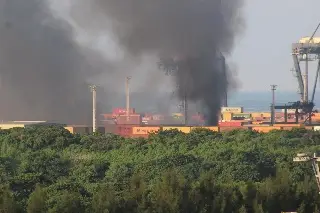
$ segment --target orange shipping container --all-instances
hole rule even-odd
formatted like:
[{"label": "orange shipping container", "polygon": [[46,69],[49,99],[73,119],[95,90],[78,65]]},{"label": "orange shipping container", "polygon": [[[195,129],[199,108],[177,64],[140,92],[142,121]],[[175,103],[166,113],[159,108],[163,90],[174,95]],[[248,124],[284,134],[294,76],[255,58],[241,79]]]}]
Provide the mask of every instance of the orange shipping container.
[{"label": "orange shipping container", "polygon": [[264,115],[262,117],[270,118],[271,117],[271,113],[269,112],[265,112],[261,114]]},{"label": "orange shipping container", "polygon": [[314,117],[320,117],[320,113],[314,113]]},{"label": "orange shipping container", "polygon": [[306,125],[302,124],[275,124],[273,125],[277,127],[278,126],[285,127],[283,126],[290,127],[303,127]]},{"label": "orange shipping container", "polygon": [[281,130],[285,130],[290,131],[294,128],[293,127],[285,126],[281,128],[283,129]]},{"label": "orange shipping container", "polygon": [[222,118],[223,120],[228,121],[232,120],[232,117],[233,113],[228,112],[224,112]]},{"label": "orange shipping container", "polygon": [[69,131],[69,132],[73,134],[74,132],[74,128],[72,127],[64,127],[65,129]]},{"label": "orange shipping container", "polygon": [[213,131],[219,132],[219,127],[215,126],[207,127],[200,126],[202,127],[192,127],[191,130],[200,128],[201,129],[207,129]]},{"label": "orange shipping container", "polygon": [[133,135],[146,135],[150,133],[159,131],[160,129],[160,127],[133,127]]},{"label": "orange shipping container", "polygon": [[260,132],[264,132],[265,133],[269,132],[273,130],[281,130],[281,127],[269,126],[258,127],[256,126],[257,127],[252,127],[252,130]]},{"label": "orange shipping container", "polygon": [[254,125],[257,125],[263,123],[259,121],[255,121],[251,123]]},{"label": "orange shipping container", "polygon": [[236,127],[230,127],[226,126],[224,127],[219,127],[220,132],[226,132],[234,130],[247,130],[250,128],[242,126]]},{"label": "orange shipping container", "polygon": [[312,126],[306,126],[305,129],[310,130],[314,130],[314,127]]},{"label": "orange shipping container", "polygon": [[190,133],[191,129],[191,127],[163,127],[163,131],[177,129],[179,131],[186,133]]},{"label": "orange shipping container", "polygon": [[259,112],[257,113],[251,113],[252,118],[258,118],[263,117],[263,113]]}]

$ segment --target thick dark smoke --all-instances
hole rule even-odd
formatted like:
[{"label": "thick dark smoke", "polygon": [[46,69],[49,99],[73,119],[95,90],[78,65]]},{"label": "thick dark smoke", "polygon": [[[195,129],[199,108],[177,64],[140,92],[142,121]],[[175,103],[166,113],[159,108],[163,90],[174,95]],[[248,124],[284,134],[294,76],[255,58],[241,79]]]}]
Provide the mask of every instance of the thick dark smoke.
[{"label": "thick dark smoke", "polygon": [[54,17],[49,9],[47,0],[0,0],[0,76],[1,80],[0,91],[0,120],[48,120],[71,123],[85,123],[92,120],[90,119],[91,107],[91,94],[85,80],[92,75],[94,70],[93,63],[88,63],[93,59],[95,64],[100,63],[99,57],[91,50],[82,48],[74,41],[74,37],[72,29],[66,22]]},{"label": "thick dark smoke", "polygon": [[235,36],[243,27],[240,13],[243,1],[239,0],[128,0],[91,0],[94,11],[95,23],[99,22],[106,23],[100,26],[109,26],[112,31],[113,37],[126,52],[137,57],[150,54],[155,54],[160,57],[173,58],[178,57],[177,63],[179,68],[175,75],[176,82],[179,86],[178,93],[180,100],[186,95],[189,100],[202,103],[207,112],[207,116],[208,124],[216,124],[218,114],[224,94],[228,87],[228,80],[225,79],[221,66],[220,53],[227,55],[231,52],[234,42]]}]

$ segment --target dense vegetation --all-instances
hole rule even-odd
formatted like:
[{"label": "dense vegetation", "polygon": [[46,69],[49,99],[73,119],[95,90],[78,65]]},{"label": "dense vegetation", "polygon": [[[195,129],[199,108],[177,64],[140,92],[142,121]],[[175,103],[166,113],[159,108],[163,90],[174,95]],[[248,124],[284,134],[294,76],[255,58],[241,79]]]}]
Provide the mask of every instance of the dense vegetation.
[{"label": "dense vegetation", "polygon": [[61,127],[30,127],[24,129],[0,130],[0,213],[26,212],[31,213],[55,212],[64,213],[78,213],[87,212],[100,213],[115,212],[204,213],[208,212],[223,213],[273,213],[283,211],[294,211],[310,213],[319,212],[320,202],[315,180],[310,163],[295,163],[291,161],[297,152],[320,152],[320,133],[298,129],[291,131],[275,131],[265,134],[249,131],[236,131],[219,133],[198,129],[189,134],[173,131],[160,132],[147,139],[127,139],[114,135],[73,135]]}]

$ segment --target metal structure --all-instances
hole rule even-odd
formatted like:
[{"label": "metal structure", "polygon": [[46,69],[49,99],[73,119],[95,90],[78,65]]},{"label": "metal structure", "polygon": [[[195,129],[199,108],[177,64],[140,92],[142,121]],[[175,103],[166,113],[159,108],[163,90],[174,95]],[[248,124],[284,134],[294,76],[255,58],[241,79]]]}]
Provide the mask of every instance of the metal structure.
[{"label": "metal structure", "polygon": [[320,174],[318,162],[320,162],[320,157],[317,157],[316,153],[313,154],[313,156],[308,156],[308,155],[304,153],[299,153],[295,158],[294,156],[293,161],[296,162],[311,162],[313,170],[315,175],[318,188],[320,195]]},{"label": "metal structure", "polygon": [[[160,69],[166,72],[164,73],[169,76],[173,76],[178,72],[180,67],[178,62],[175,60],[171,58],[161,58],[159,63],[158,64],[159,69]],[[188,95],[187,86],[185,85],[176,85],[177,89],[178,89],[181,87],[183,87],[183,99],[179,105],[180,111],[184,111],[184,125],[187,126],[188,124]],[[173,96],[175,93],[176,92],[173,92]],[[186,80],[183,81],[186,82]]]},{"label": "metal structure", "polygon": [[[303,112],[306,117],[306,121],[309,121],[311,124],[311,116],[313,108],[309,108],[310,105],[313,105],[318,79],[320,75],[320,38],[316,38],[315,35],[318,30],[320,26],[320,22],[311,36],[312,37],[307,37],[303,38],[297,43],[292,43],[292,54],[294,65],[294,71],[296,75],[297,81],[298,81],[301,106]],[[309,62],[316,61],[317,65],[316,76],[312,92],[311,99],[309,99]],[[305,68],[304,72],[301,71],[300,61],[305,63]]]},{"label": "metal structure", "polygon": [[97,109],[96,94],[97,86],[95,85],[91,85],[90,87],[93,97],[92,101],[93,99],[93,132],[94,134],[97,130]]},{"label": "metal structure", "polygon": [[128,76],[127,78],[126,76],[126,85],[125,83],[126,87],[126,113],[127,121],[131,120],[130,119],[130,91],[129,84],[132,77]]},{"label": "metal structure", "polygon": [[277,85],[271,85],[272,97],[271,113],[271,124],[273,125],[275,122],[275,91],[277,87]]},{"label": "metal structure", "polygon": [[288,115],[288,109],[292,109],[295,110],[295,123],[299,123],[299,118],[305,115],[308,115],[308,117],[305,121],[309,120],[311,123],[311,117],[313,114],[314,103],[312,102],[306,103],[299,101],[295,102],[289,102],[288,104],[282,105],[276,105],[275,104],[274,109],[279,109],[284,110],[284,115],[285,123],[287,123]]},{"label": "metal structure", "polygon": [[[168,75],[173,76],[177,71],[178,73],[181,64],[176,60],[172,58],[161,58],[159,62],[158,63],[158,68],[161,70],[165,71],[165,74]],[[187,87],[186,85],[177,85],[178,90],[181,86],[183,86],[183,99],[181,100],[181,104],[179,105],[180,109],[184,111],[184,123],[187,127],[188,123],[188,94]],[[219,59],[221,62],[221,69],[225,78],[225,82],[227,83],[227,71],[225,59],[224,55],[220,52],[219,53]],[[222,105],[224,107],[228,107],[228,93],[226,89],[224,96],[224,99]],[[183,83],[184,82],[188,82],[188,79],[184,79]]]}]

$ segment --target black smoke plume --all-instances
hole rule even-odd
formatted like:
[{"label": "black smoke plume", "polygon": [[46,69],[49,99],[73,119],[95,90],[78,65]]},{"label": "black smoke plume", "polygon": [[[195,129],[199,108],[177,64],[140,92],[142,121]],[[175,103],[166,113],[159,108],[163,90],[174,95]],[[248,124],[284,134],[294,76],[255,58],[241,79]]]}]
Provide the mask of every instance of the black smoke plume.
[{"label": "black smoke plume", "polygon": [[94,63],[100,62],[99,56],[92,51],[79,46],[74,40],[74,34],[72,28],[64,21],[54,16],[49,8],[47,0],[0,0],[0,76],[1,80],[0,91],[0,120],[47,120],[70,123],[86,123],[90,121],[91,109],[91,94],[85,79],[93,75],[95,69],[91,59],[95,59]]},{"label": "black smoke plume", "polygon": [[206,110],[208,124],[217,124],[217,117],[225,92],[228,87],[228,82],[221,67],[221,54],[226,55],[230,54],[234,44],[234,40],[235,36],[242,28],[241,10],[243,2],[239,0],[120,0],[93,0],[92,3],[94,14],[91,14],[97,19],[93,23],[101,22],[112,30],[113,37],[126,52],[134,56],[139,56],[151,54],[155,54],[159,57],[178,59],[173,61],[179,66],[174,75],[176,82],[179,86],[178,93],[180,100],[187,96],[188,100],[196,102],[200,101]]}]

